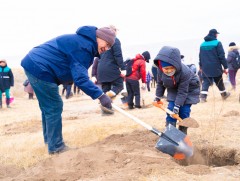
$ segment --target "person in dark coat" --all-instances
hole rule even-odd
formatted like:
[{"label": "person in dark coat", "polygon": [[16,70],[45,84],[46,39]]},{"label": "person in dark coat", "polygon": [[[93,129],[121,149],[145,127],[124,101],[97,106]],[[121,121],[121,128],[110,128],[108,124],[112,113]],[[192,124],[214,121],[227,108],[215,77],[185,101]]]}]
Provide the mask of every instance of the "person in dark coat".
[{"label": "person in dark coat", "polygon": [[62,118],[63,102],[59,93],[58,85],[74,82],[82,91],[93,99],[99,99],[101,104],[105,109],[101,110],[109,110],[110,113],[112,108],[111,99],[89,79],[88,72],[89,67],[92,65],[94,57],[98,57],[102,53],[110,49],[115,41],[115,33],[108,27],[99,28],[92,26],[82,26],[73,34],[68,34],[59,36],[40,45],[35,47],[25,56],[21,62],[21,65],[24,69],[29,81],[31,84],[37,97],[42,114],[42,122],[44,141],[48,146],[48,150],[49,154],[61,153],[69,149],[64,143],[62,135]]},{"label": "person in dark coat", "polygon": [[7,63],[5,59],[1,59],[3,60],[0,60],[0,110],[2,107],[2,93],[5,92],[6,98],[7,109],[8,108],[10,108],[10,87],[13,87],[14,85],[14,78],[13,74],[11,70],[7,65]]},{"label": "person in dark coat", "polygon": [[199,59],[199,66],[201,70],[202,74],[203,81],[201,93],[200,98],[201,98],[201,102],[206,102],[207,100],[208,90],[210,85],[212,85],[212,79],[213,79],[221,94],[223,100],[227,99],[230,95],[230,93],[226,91],[223,81],[222,75],[224,71],[225,74],[229,73],[228,72],[228,68],[224,50],[222,44],[218,39],[217,41],[217,35],[220,33],[215,29],[211,29],[208,34],[204,39],[205,41],[201,44],[200,48]]},{"label": "person in dark coat", "polygon": [[92,67],[92,74],[91,72],[92,76],[92,81],[98,86],[100,87],[98,88],[101,88],[101,84],[98,80],[98,67],[99,57],[95,57]]},{"label": "person in dark coat", "polygon": [[[232,86],[232,90],[236,90],[236,78],[237,72],[239,68],[238,67],[234,67],[234,61],[236,62],[239,57],[240,59],[239,54],[238,50],[240,48],[236,46],[235,42],[231,42],[229,45],[228,55],[227,56],[227,60],[229,75],[229,79]],[[240,61],[239,59],[238,61]]]},{"label": "person in dark coat", "polygon": [[[125,68],[123,62],[123,58],[122,54],[121,43],[120,41],[117,37],[114,44],[111,49],[105,52],[100,55],[100,59],[98,62],[97,74],[98,80],[101,84],[103,92],[107,94],[109,97],[113,98],[120,93],[123,89],[124,88],[123,83],[123,78],[126,74]],[[117,29],[113,26],[109,27],[116,33],[117,33]]]},{"label": "person in dark coat", "polygon": [[24,88],[24,91],[28,93],[30,101],[31,100],[35,98],[33,98],[34,96],[34,91],[28,79],[26,79],[23,84]]},{"label": "person in dark coat", "polygon": [[[167,93],[168,109],[173,111],[175,114],[179,114],[179,116],[183,119],[190,117],[191,108],[192,104],[197,104],[200,100],[199,101],[200,89],[200,83],[197,75],[192,72],[188,67],[181,62],[181,55],[179,49],[172,47],[168,46],[164,46],[159,52],[154,60],[155,65],[158,67],[158,75],[156,93],[155,101],[160,104],[163,104],[161,100],[163,97],[165,91],[167,88]],[[176,119],[172,118],[169,114],[167,114],[166,121],[166,127],[170,124],[176,127]],[[179,126],[179,130],[187,134],[187,127]]]},{"label": "person in dark coat", "polygon": [[[142,82],[142,89],[145,90],[146,88],[146,65],[145,61],[149,63],[150,57],[151,59],[150,54],[148,51],[146,51],[141,54],[137,54],[133,60],[132,71],[132,73],[128,76],[126,78],[126,85],[128,96],[127,98],[128,102],[128,108],[131,109],[137,108],[141,108],[140,102],[141,98],[140,91],[140,86],[139,81],[141,78]],[[135,99],[135,104],[133,103],[133,99]]]}]

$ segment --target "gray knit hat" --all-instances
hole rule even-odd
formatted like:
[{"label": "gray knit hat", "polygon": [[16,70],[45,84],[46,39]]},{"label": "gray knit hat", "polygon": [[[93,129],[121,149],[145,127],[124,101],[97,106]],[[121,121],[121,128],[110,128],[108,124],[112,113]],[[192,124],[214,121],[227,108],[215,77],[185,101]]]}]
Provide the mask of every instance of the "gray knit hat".
[{"label": "gray knit hat", "polygon": [[96,36],[101,39],[109,43],[110,47],[111,45],[112,47],[115,42],[115,38],[116,36],[114,31],[107,27],[102,27],[104,28],[100,28],[96,30]]}]

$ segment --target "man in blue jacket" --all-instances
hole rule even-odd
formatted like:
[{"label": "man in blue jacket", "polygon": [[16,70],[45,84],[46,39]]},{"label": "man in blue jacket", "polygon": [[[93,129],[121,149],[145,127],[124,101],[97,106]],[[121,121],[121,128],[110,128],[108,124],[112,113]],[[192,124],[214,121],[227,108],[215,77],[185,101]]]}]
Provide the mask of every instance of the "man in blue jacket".
[{"label": "man in blue jacket", "polygon": [[68,150],[68,148],[64,143],[62,135],[62,118],[61,116],[63,108],[63,102],[59,94],[58,85],[63,84],[75,83],[82,91],[93,99],[99,99],[102,106],[110,110],[112,110],[111,99],[106,95],[90,80],[88,74],[88,68],[92,65],[94,57],[98,57],[102,53],[110,49],[115,41],[115,34],[111,29],[106,27],[97,29],[99,28],[92,26],[83,26],[78,29],[75,34],[68,34],[56,37],[40,45],[33,48],[22,60],[21,65],[24,69],[27,76],[36,94],[42,114],[42,122],[44,141],[48,146],[48,150],[49,154],[53,154],[62,152]]},{"label": "man in blue jacket", "polygon": [[212,80],[214,81],[220,92],[223,99],[224,100],[228,98],[230,94],[228,91],[227,93],[224,85],[222,76],[223,72],[227,74],[228,72],[228,68],[225,56],[225,53],[222,44],[218,39],[217,41],[217,35],[220,33],[215,29],[211,29],[208,34],[204,39],[205,41],[201,44],[200,49],[199,60],[200,72],[201,70],[203,80],[201,93],[200,98],[201,98],[201,102],[206,102],[209,86],[212,85]]}]

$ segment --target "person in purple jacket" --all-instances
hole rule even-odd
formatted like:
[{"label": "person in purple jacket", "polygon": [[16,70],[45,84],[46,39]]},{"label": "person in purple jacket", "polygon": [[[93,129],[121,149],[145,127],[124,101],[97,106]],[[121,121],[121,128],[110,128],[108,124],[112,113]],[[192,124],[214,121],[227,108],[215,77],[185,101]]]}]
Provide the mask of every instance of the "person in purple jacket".
[{"label": "person in purple jacket", "polygon": [[48,145],[48,153],[51,154],[60,153],[69,150],[69,147],[65,145],[62,135],[62,118],[63,102],[59,93],[58,87],[60,84],[73,83],[81,89],[82,91],[93,99],[99,99],[102,106],[107,109],[112,110],[111,99],[89,79],[88,72],[89,67],[91,66],[95,57],[111,48],[115,41],[115,33],[108,27],[99,28],[92,26],[82,26],[73,34],[65,34],[52,39],[40,45],[35,47],[25,56],[21,62],[21,65],[24,69],[29,81],[30,82],[38,100],[42,115],[42,122],[44,142]]},{"label": "person in purple jacket", "polygon": [[[158,67],[158,73],[156,93],[155,101],[160,104],[164,104],[160,101],[163,97],[165,90],[167,90],[168,109],[173,111],[175,114],[179,114],[179,116],[183,119],[190,117],[191,108],[192,104],[196,104],[200,101],[199,97],[200,93],[200,83],[197,75],[181,62],[181,55],[179,49],[173,47],[167,46],[163,46],[154,60],[155,65]],[[170,124],[176,127],[176,119],[172,118],[169,114],[167,114],[166,121],[166,127]],[[179,130],[186,134],[187,134],[187,127],[179,126]]]}]

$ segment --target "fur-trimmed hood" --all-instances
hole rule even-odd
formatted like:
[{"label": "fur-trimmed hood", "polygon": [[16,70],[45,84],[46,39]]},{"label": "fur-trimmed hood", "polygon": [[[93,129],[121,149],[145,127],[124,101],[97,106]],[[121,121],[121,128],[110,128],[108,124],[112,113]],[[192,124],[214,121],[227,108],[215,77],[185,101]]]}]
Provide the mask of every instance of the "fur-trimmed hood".
[{"label": "fur-trimmed hood", "polygon": [[229,52],[235,50],[239,50],[240,48],[239,46],[230,46],[228,49]]}]

